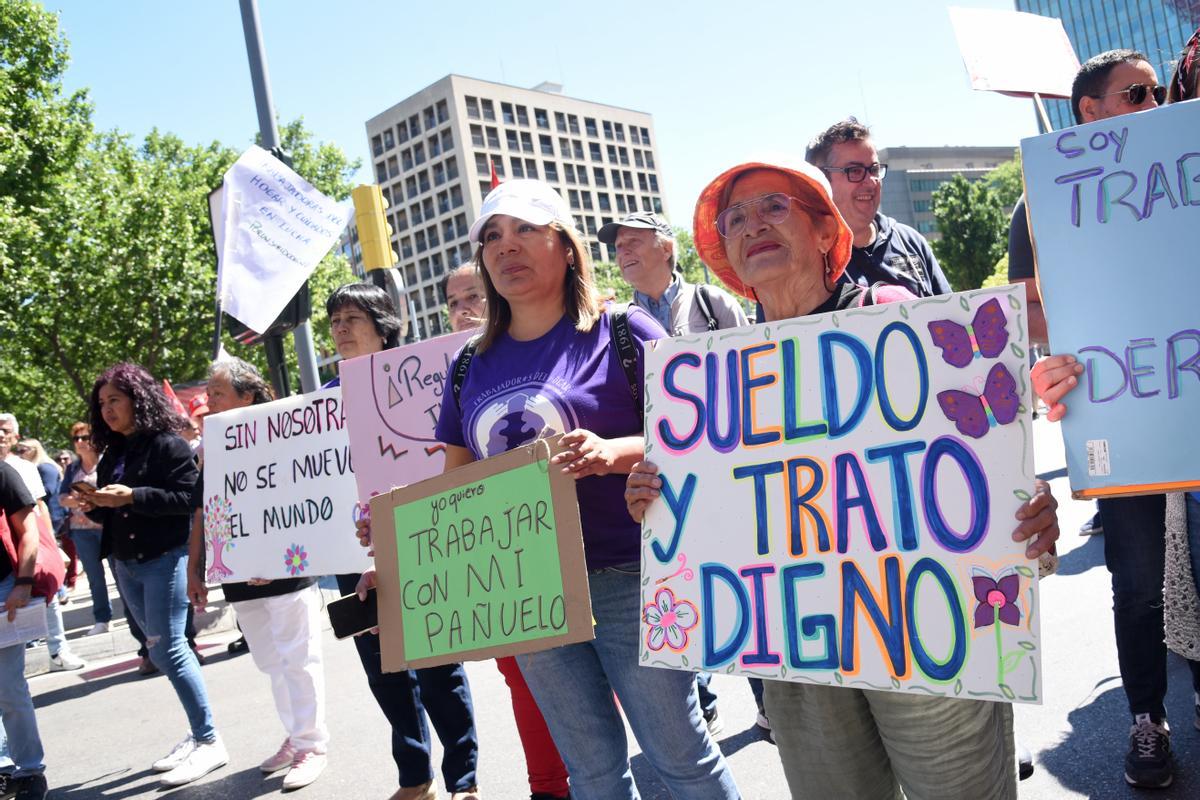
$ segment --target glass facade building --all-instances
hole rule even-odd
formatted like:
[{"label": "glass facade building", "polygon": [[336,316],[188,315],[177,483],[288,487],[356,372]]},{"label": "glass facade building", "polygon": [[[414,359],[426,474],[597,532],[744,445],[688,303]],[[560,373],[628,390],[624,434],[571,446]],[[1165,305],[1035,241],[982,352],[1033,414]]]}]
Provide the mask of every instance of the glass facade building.
[{"label": "glass facade building", "polygon": [[[1060,19],[1081,63],[1098,54],[1112,49],[1131,48],[1145,53],[1157,72],[1161,83],[1166,84],[1173,70],[1175,60],[1189,38],[1200,24],[1200,0],[1015,0],[1016,10]],[[1046,103],[1048,114],[1056,130],[1075,124],[1068,100],[1053,100]]]}]

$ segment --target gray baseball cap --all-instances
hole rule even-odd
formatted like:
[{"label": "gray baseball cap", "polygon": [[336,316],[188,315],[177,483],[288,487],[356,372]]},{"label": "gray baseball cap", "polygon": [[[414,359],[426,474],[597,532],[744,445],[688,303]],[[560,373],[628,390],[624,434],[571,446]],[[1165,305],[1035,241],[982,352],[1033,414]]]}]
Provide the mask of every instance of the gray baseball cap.
[{"label": "gray baseball cap", "polygon": [[675,236],[674,231],[668,223],[661,217],[653,213],[639,211],[632,213],[617,221],[608,223],[599,229],[597,236],[600,242],[610,245],[614,244],[620,227],[626,227],[653,230],[671,238]]}]

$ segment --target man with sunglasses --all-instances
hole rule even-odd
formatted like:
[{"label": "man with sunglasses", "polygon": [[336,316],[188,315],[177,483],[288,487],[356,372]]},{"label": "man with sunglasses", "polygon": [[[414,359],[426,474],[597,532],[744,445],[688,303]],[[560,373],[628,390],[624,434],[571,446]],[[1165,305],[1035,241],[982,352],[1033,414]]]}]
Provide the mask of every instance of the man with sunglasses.
[{"label": "man with sunglasses", "polygon": [[882,186],[888,165],[880,163],[868,129],[852,117],[836,123],[815,137],[806,150],[806,160],[821,169],[829,180],[835,204],[854,234],[852,254],[845,275],[863,287],[879,283],[903,287],[919,297],[950,293],[952,289],[925,238],[914,229],[880,213]]},{"label": "man with sunglasses", "polygon": [[[1165,495],[1131,496],[1098,500],[1100,525],[1090,521],[1081,533],[1104,532],[1105,563],[1112,577],[1114,626],[1120,672],[1133,723],[1124,768],[1125,782],[1139,788],[1163,788],[1173,781],[1173,764],[1165,707],[1167,687],[1167,650],[1164,639],[1163,590],[1165,559]],[[1135,50],[1123,49],[1104,52],[1084,62],[1073,81],[1071,104],[1076,123],[1083,124],[1156,108],[1166,93],[1146,55]],[[1009,281],[1026,283],[1028,294],[1037,295],[1034,261],[1023,197],[1014,211],[1009,250]],[[1200,728],[1200,662],[1188,661],[1197,700],[1196,726]],[[1045,321],[1040,305],[1031,308],[1030,333],[1036,340],[1039,323],[1045,337]]]}]

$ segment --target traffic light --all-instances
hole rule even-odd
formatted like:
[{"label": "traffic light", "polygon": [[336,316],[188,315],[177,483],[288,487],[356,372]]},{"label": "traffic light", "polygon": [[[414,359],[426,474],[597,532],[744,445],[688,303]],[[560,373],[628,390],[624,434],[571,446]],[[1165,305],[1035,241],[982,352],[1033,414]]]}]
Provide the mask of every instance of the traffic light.
[{"label": "traffic light", "polygon": [[352,198],[355,209],[355,219],[362,256],[362,264],[365,271],[390,268],[399,261],[398,257],[391,247],[391,238],[392,230],[384,215],[386,207],[379,185],[362,185],[353,189]]}]

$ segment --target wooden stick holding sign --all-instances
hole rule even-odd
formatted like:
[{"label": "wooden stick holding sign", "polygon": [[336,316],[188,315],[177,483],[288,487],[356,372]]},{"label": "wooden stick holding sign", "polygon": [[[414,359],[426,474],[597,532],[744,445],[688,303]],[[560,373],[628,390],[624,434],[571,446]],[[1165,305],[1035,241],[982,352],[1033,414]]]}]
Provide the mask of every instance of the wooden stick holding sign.
[{"label": "wooden stick holding sign", "polygon": [[371,499],[383,670],[394,671],[534,652],[594,638],[574,478],[549,466],[549,459],[563,449],[557,435]]}]

